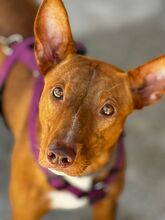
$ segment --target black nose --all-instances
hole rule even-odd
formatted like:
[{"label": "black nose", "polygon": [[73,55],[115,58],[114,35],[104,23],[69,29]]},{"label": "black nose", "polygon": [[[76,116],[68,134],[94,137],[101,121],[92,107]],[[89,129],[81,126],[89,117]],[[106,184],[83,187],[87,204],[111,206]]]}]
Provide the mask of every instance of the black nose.
[{"label": "black nose", "polygon": [[47,158],[49,162],[53,165],[55,165],[59,167],[60,168],[64,168],[68,167],[72,165],[75,159],[76,155],[76,153],[73,147],[69,147],[61,146],[60,147],[55,145],[50,145],[48,148],[47,154]]}]

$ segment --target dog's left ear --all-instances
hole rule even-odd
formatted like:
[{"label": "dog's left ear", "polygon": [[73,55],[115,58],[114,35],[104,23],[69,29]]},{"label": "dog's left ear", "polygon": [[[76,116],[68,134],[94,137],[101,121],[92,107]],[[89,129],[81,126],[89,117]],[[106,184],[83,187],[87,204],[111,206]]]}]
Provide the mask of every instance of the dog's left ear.
[{"label": "dog's left ear", "polygon": [[154,103],[160,99],[165,92],[165,55],[164,55],[141,66],[133,70],[128,72],[129,82],[130,80],[131,90],[132,94],[135,108],[139,109],[145,106],[150,105]]},{"label": "dog's left ear", "polygon": [[52,67],[52,65],[59,63],[59,62],[67,57],[67,55],[74,53],[76,49],[75,48],[74,42],[73,40],[69,22],[67,13],[63,4],[61,0],[44,0],[38,12],[35,22],[35,26],[34,30],[35,34],[35,51],[37,62],[39,66],[42,73],[46,74],[48,70]]}]

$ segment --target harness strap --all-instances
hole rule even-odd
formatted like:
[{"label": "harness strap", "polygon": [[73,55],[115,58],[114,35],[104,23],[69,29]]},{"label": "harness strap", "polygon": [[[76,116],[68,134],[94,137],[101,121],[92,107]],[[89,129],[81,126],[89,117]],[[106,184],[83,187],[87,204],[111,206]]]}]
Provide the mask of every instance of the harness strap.
[{"label": "harness strap", "polygon": [[12,48],[13,50],[12,54],[6,57],[6,58],[3,64],[0,69],[0,88],[1,88],[7,77],[11,69],[15,64],[18,61],[20,61],[28,67],[31,71],[37,70],[37,67],[34,56],[34,52],[33,52],[32,48],[34,44],[34,38],[32,37],[33,38],[28,38],[21,42],[14,44]]},{"label": "harness strap", "polygon": [[125,156],[124,139],[124,134],[122,134],[119,139],[118,141],[117,152],[117,156],[116,161],[113,167],[109,172],[107,176],[103,181],[96,183],[93,184],[90,191],[87,192],[80,189],[76,187],[71,185],[60,176],[52,175],[52,173],[49,179],[50,185],[59,190],[65,190],[70,192],[79,198],[86,197],[89,199],[89,203],[93,205],[94,204],[106,196],[106,190],[109,185],[114,182],[119,172],[123,169],[124,165]]},{"label": "harness strap", "polygon": [[0,87],[0,116],[2,113],[2,97],[3,91]]},{"label": "harness strap", "polygon": [[[0,87],[1,89],[11,69],[17,61],[19,61],[26,65],[29,69],[35,73],[34,76],[36,77],[34,87],[30,108],[29,116],[28,121],[28,133],[32,151],[34,156],[35,160],[38,161],[39,152],[39,148],[37,140],[36,121],[38,114],[38,110],[39,102],[44,85],[44,81],[42,76],[38,73],[37,66],[35,60],[33,48],[34,42],[34,37],[25,40],[16,44],[14,44],[12,48],[13,50],[12,54],[6,57],[5,61],[0,69]],[[76,197],[81,198],[85,196],[88,197],[90,203],[93,204],[103,198],[106,194],[106,189],[108,185],[112,183],[115,179],[118,173],[123,167],[125,154],[124,153],[124,147],[123,136],[121,136],[118,141],[117,156],[116,161],[113,167],[109,172],[108,176],[101,182],[94,184],[93,185],[90,191],[86,192],[76,187],[71,185],[60,176],[51,173],[48,169],[42,168],[43,171],[47,177],[49,182],[52,187],[61,190],[66,190],[70,192],[76,196]],[[77,43],[77,52],[83,54],[86,48],[81,43]]]}]

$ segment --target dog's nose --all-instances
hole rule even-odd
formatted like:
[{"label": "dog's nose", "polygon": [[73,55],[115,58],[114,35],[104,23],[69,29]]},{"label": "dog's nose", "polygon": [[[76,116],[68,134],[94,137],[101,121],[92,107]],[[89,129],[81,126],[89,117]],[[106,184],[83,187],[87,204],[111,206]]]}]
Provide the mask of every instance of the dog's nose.
[{"label": "dog's nose", "polygon": [[68,147],[61,147],[54,145],[50,145],[48,148],[47,154],[47,158],[49,162],[53,165],[55,165],[61,168],[66,168],[72,165],[74,161],[76,156],[76,152],[75,152],[74,148]]}]

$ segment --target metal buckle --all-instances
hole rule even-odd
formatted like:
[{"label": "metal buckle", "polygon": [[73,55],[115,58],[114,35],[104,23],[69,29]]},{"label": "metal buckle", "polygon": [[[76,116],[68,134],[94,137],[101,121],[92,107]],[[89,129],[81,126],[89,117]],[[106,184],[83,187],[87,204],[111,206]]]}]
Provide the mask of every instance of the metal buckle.
[{"label": "metal buckle", "polygon": [[13,51],[12,47],[11,47],[13,43],[18,43],[23,41],[23,37],[19,34],[12,34],[14,35],[10,35],[9,37],[0,36],[0,42],[2,45],[2,50],[5,55],[10,56],[13,52]]},{"label": "metal buckle", "polygon": [[104,190],[105,186],[105,183],[103,182],[99,182],[94,185],[94,189],[98,191],[100,190]]},{"label": "metal buckle", "polygon": [[38,78],[40,75],[40,74],[38,70],[34,70],[33,72],[33,76],[34,78]]}]

